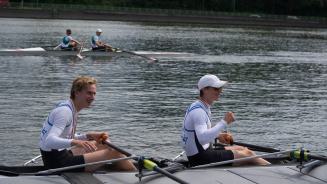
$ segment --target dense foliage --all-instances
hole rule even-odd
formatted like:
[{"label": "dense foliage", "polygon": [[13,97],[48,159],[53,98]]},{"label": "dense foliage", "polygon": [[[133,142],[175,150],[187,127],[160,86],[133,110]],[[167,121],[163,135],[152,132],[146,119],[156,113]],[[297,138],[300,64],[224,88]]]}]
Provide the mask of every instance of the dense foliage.
[{"label": "dense foliage", "polygon": [[11,0],[11,2],[38,3],[65,4],[99,5],[103,6],[120,7],[150,8],[171,9],[195,10],[212,11],[237,12],[263,13],[274,14],[300,15],[311,16],[327,16],[327,0],[96,0],[98,1],[90,0]]}]

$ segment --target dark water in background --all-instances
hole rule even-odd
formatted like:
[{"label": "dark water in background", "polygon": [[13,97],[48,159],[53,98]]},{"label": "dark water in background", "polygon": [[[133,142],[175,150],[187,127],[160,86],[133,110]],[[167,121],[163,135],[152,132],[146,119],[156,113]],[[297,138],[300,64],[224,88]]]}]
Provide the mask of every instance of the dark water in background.
[{"label": "dark water in background", "polygon": [[109,131],[112,141],[133,153],[149,156],[160,156],[171,158],[177,155],[181,150],[179,143],[179,133],[186,107],[194,100],[197,94],[195,87],[197,80],[203,75],[209,73],[216,74],[222,79],[230,81],[219,102],[212,107],[214,121],[218,121],[226,111],[234,111],[238,120],[229,128],[237,141],[286,149],[301,145],[315,153],[327,154],[326,132],[327,94],[327,30],[250,29],[242,28],[201,27],[190,25],[168,25],[99,21],[34,20],[30,19],[0,19],[0,48],[34,47],[58,44],[66,28],[70,26],[75,37],[81,40],[88,40],[90,35],[98,28],[102,28],[104,39],[111,41],[111,45],[128,50],[186,52],[193,55],[168,56],[162,55],[158,56],[159,62],[150,62],[136,56],[90,57],[80,60],[73,56],[63,57],[34,57],[0,56],[0,137],[1,143],[0,156],[0,164],[20,164],[39,154],[38,147],[39,131],[46,116],[56,102],[68,98],[71,82],[77,75],[91,75],[97,78],[99,83],[96,99],[92,107],[81,112],[79,118],[78,131],[89,130],[102,130]]}]

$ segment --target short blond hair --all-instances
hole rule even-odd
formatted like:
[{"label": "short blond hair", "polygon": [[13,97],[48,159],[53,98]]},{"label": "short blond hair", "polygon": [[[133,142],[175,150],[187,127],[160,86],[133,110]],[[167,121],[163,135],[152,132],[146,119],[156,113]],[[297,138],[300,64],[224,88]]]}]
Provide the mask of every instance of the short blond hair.
[{"label": "short blond hair", "polygon": [[74,80],[72,84],[70,98],[73,99],[75,98],[75,93],[78,92],[79,92],[86,88],[90,85],[95,85],[97,84],[97,80],[95,78],[87,76],[81,76],[79,77],[78,77]]}]

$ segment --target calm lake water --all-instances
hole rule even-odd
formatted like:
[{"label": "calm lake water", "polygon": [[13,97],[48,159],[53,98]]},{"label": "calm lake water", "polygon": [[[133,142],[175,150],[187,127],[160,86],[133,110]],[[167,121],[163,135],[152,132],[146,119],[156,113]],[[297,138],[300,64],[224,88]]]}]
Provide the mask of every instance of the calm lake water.
[{"label": "calm lake water", "polygon": [[237,121],[228,128],[234,135],[234,139],[238,141],[284,149],[292,148],[301,145],[315,153],[327,154],[327,30],[318,30],[239,28],[187,25],[168,25],[102,21],[45,20],[22,19],[0,19],[0,48],[36,47],[57,45],[64,34],[66,28],[72,28],[74,38],[87,42],[98,27],[103,30],[103,37],[113,45],[126,50],[163,52],[177,52],[181,55],[158,55],[159,62],[150,62],[142,58],[130,55],[107,57],[87,57],[81,61],[75,57],[0,56],[0,137],[1,143],[0,156],[0,164],[19,165],[39,154],[38,146],[39,132],[44,120],[56,102],[68,98],[72,80],[79,75],[90,75],[99,79],[96,100],[91,108],[81,111],[77,131],[96,130],[109,131],[112,142],[133,153],[148,156],[162,156],[170,159],[181,152],[179,132],[182,124],[185,109],[197,97],[196,83],[201,76],[208,73],[215,74],[222,79],[230,82],[219,102],[215,103],[212,109],[213,119],[218,122],[227,110],[235,112]]}]

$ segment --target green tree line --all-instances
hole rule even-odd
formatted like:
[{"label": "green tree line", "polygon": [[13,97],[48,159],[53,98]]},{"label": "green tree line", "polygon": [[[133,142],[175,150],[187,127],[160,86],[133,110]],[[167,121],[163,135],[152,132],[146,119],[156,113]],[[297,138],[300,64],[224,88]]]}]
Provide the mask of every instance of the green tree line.
[{"label": "green tree line", "polygon": [[276,14],[291,15],[314,16],[327,16],[327,0],[96,0],[98,1],[90,0],[12,0],[9,2],[39,3],[62,4],[71,4],[94,5],[104,6],[111,7],[122,7],[145,8],[172,9],[194,10],[209,11],[239,12],[257,13]]}]

